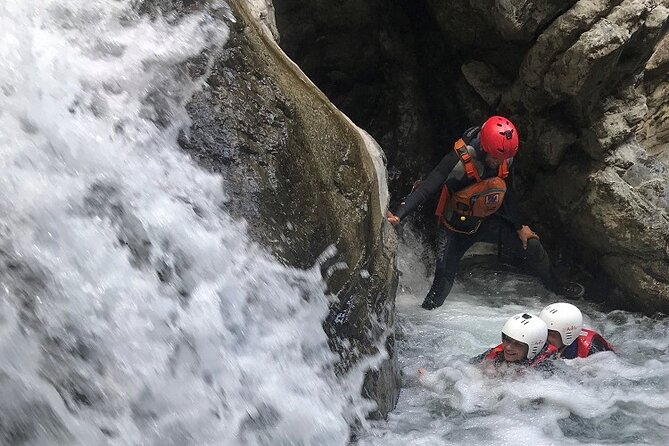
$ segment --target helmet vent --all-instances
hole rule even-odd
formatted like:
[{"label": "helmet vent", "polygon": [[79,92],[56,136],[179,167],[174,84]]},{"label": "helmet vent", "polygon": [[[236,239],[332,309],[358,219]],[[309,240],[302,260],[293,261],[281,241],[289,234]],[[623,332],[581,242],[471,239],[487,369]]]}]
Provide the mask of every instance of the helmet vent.
[{"label": "helmet vent", "polygon": [[517,153],[519,142],[519,134],[512,122],[505,118],[498,116],[492,116],[485,121],[481,127],[480,132],[480,143],[482,148],[487,154],[499,159],[506,159],[511,158]]}]

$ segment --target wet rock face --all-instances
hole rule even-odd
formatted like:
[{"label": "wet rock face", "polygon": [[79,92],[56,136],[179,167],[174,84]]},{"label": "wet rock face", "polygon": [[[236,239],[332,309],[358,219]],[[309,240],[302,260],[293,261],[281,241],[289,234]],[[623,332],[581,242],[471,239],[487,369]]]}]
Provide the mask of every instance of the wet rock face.
[{"label": "wet rock face", "polygon": [[[429,110],[428,122],[442,126],[442,131],[427,134],[427,141],[437,159],[468,124],[478,124],[491,113],[506,114],[516,122],[521,136],[521,151],[515,167],[527,221],[541,227],[544,242],[579,263],[594,276],[622,290],[622,297],[609,299],[624,307],[669,312],[669,276],[663,273],[669,265],[668,255],[661,254],[667,242],[666,209],[659,204],[667,199],[659,183],[666,180],[662,160],[667,160],[667,37],[669,6],[665,1],[635,0],[554,0],[543,2],[520,0],[458,0],[450,2],[426,0],[412,3],[413,13],[404,14],[403,26],[394,26],[393,2],[383,2],[372,13],[355,16],[358,23],[377,23],[382,14],[390,24],[368,27],[359,35],[361,44],[369,49],[380,48],[400,60],[414,60],[420,67],[395,63],[391,71],[409,74],[413,70],[441,74],[439,83],[436,76],[422,75],[416,88],[431,93],[406,103],[409,110]],[[303,3],[298,0],[275,0],[282,45],[318,81],[323,71],[333,73],[352,62],[341,57],[315,67],[314,42],[344,42],[343,34],[351,30],[314,1],[307,8],[314,19],[298,14]],[[397,162],[399,156],[414,156],[395,141],[383,141],[380,129],[392,126],[378,111],[370,120],[357,122],[380,140],[387,154],[390,171],[396,170],[399,178],[407,178],[410,161]],[[343,83],[324,82],[321,86],[347,114],[368,106],[355,101],[356,94]],[[649,254],[648,243],[622,243],[621,226],[642,228],[657,248]],[[395,29],[405,29],[413,46],[394,45],[395,39],[382,39]],[[632,171],[651,172],[653,186],[634,184]],[[391,182],[391,193],[400,197],[408,192],[405,182]],[[389,93],[390,108],[400,108],[403,98],[395,92]],[[433,167],[428,154],[416,162],[423,173]],[[448,123],[465,123],[458,130],[448,129]],[[620,165],[621,152],[626,161]]]},{"label": "wet rock face", "polygon": [[[142,0],[137,7],[138,12],[150,16],[162,15],[173,21],[194,8],[210,8],[217,17],[224,18],[230,27],[229,39],[224,48],[217,49],[211,66],[206,66],[212,54],[203,54],[180,68],[194,79],[210,70],[203,89],[196,93],[187,107],[193,125],[179,136],[180,146],[205,168],[223,175],[227,210],[246,221],[252,237],[289,265],[308,269],[319,262],[330,291],[338,297],[324,324],[332,350],[340,356],[336,369],[343,374],[364,358],[378,353],[378,346],[385,343],[388,359],[366,375],[363,393],[377,403],[378,409],[372,416],[384,416],[394,407],[399,391],[399,376],[394,353],[394,334],[386,336],[394,325],[394,298],[397,281],[394,257],[396,244],[393,231],[384,225],[378,179],[360,134],[296,68],[274,44],[276,38],[271,0],[233,0],[223,4],[206,0]],[[189,286],[183,272],[188,266],[166,263],[157,271],[161,280],[175,284],[187,297]]]},{"label": "wet rock face", "polygon": [[378,344],[385,342],[390,356],[377,370],[368,374],[364,393],[378,403],[378,415],[383,416],[394,406],[399,387],[392,335],[385,339],[388,328],[393,328],[396,275],[394,264],[394,233],[384,221],[377,177],[361,135],[284,55],[274,43],[270,35],[259,28],[245,2],[230,0],[230,35],[227,43],[216,56],[205,86],[193,98],[187,107],[193,125],[179,137],[180,145],[203,166],[222,175],[228,200],[226,207],[234,216],[245,219],[252,237],[288,264],[306,269],[320,262],[329,289],[338,299],[324,324],[332,349],[341,357],[336,369],[343,374],[364,357],[378,353]]},{"label": "wet rock face", "polygon": [[[425,6],[420,2],[390,2],[383,0],[334,2],[325,0],[281,0],[274,3],[282,48],[347,116],[371,134],[384,148],[389,164],[389,182],[391,189],[407,192],[421,173],[425,173],[438,158],[434,150],[434,142],[444,133],[450,134],[466,126],[450,98],[456,95],[456,86],[449,81],[460,67],[439,62],[451,58],[437,27]],[[415,27],[422,27],[424,34],[415,33]]]},{"label": "wet rock face", "polygon": [[[648,180],[666,182],[666,167],[648,156],[636,139],[636,133],[648,117],[647,101],[641,81],[645,66],[662,34],[666,32],[668,9],[658,2],[620,1],[578,2],[552,22],[540,35],[525,57],[513,86],[503,94],[502,104],[517,112],[532,111],[521,116],[522,126],[531,128],[524,146],[531,147],[535,154],[534,172],[523,172],[533,190],[526,192],[539,219],[556,212],[560,223],[550,230],[578,243],[575,255],[592,269],[602,269],[622,293],[606,296],[615,305],[652,311],[669,311],[669,303],[667,299],[669,262],[666,253],[666,235],[669,229],[665,206],[661,205],[665,191],[649,192],[648,187],[633,179],[635,171],[643,172]],[[571,198],[559,200],[560,205],[548,210],[543,199],[562,196]],[[546,163],[557,167],[555,171],[545,170]],[[551,132],[547,132],[544,123],[550,123]]]},{"label": "wet rock face", "polygon": [[657,45],[654,53],[645,68],[644,73],[643,85],[648,112],[645,118],[642,130],[638,133],[639,140],[648,153],[666,162],[669,161],[669,99],[669,53],[669,34],[665,34],[663,40]]},{"label": "wet rock face", "polygon": [[[669,240],[667,236],[669,232],[669,167],[648,158],[641,147],[635,142],[629,142],[613,151],[607,159],[608,167],[590,175],[583,196],[590,212],[575,216],[573,224],[577,227],[595,227],[604,229],[592,234],[583,242],[595,247],[602,256],[598,259],[607,270],[617,271],[619,284],[624,291],[620,304],[630,306],[635,305],[649,312],[659,309],[666,310],[667,279],[669,275]],[[633,302],[628,300],[635,295],[641,298]],[[643,260],[634,259],[639,255]]]}]

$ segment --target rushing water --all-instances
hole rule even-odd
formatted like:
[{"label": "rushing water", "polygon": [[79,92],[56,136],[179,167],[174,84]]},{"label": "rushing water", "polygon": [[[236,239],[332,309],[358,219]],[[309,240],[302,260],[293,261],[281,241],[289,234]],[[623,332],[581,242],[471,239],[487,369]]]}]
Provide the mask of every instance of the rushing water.
[{"label": "rushing water", "polygon": [[[500,342],[500,330],[507,318],[523,310],[537,315],[544,306],[558,300],[531,277],[476,267],[458,281],[444,306],[429,312],[418,306],[429,286],[421,260],[421,249],[408,232],[405,245],[400,247],[400,293],[397,301],[399,324],[398,356],[403,374],[403,386],[398,406],[386,421],[375,422],[359,444],[366,446],[484,444],[504,445],[625,444],[669,444],[669,320],[650,318],[622,311],[604,312],[595,305],[584,302],[574,302],[584,313],[585,325],[600,332],[616,347],[617,353],[605,352],[583,359],[559,362],[557,372],[549,378],[535,371],[519,374],[513,372],[501,373],[470,363],[470,359]],[[424,378],[418,378],[417,368],[426,368],[429,372]]]},{"label": "rushing water", "polygon": [[328,301],[318,267],[304,272],[283,267],[247,238],[244,226],[227,216],[225,189],[220,177],[203,172],[176,146],[177,131],[189,125],[184,105],[200,81],[189,77],[183,63],[205,49],[222,45],[227,37],[224,4],[176,20],[150,19],[134,14],[131,0],[14,0],[0,2],[0,261],[0,445],[342,445],[348,442],[350,417],[366,406],[359,400],[362,372],[340,379],[333,374],[333,360],[322,325]]}]

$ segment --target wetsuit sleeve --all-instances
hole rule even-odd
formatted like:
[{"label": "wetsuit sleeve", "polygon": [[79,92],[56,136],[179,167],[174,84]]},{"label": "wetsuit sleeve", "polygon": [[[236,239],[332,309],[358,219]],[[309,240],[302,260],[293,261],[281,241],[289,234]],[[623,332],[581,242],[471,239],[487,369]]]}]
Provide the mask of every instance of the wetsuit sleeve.
[{"label": "wetsuit sleeve", "polygon": [[483,362],[488,353],[493,349],[490,349],[473,358],[468,362],[471,363],[471,364]]},{"label": "wetsuit sleeve", "polygon": [[516,230],[521,229],[522,225],[519,215],[516,198],[513,185],[513,175],[511,172],[508,178],[507,176],[507,190],[500,211],[500,215],[511,223]]},{"label": "wetsuit sleeve", "polygon": [[401,208],[397,211],[396,215],[401,219],[414,211],[417,207],[428,199],[432,195],[437,192],[448,177],[452,170],[459,161],[459,159],[455,151],[451,151],[447,155],[443,157],[439,164],[434,168],[420,186],[407,196]]}]

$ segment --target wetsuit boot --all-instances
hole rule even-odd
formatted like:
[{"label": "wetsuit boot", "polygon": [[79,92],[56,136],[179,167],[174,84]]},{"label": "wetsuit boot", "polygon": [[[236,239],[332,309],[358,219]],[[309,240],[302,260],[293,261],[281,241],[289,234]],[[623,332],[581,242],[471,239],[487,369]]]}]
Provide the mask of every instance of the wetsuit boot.
[{"label": "wetsuit boot", "polygon": [[442,226],[439,235],[436,263],[433,283],[422,304],[422,308],[430,310],[438,307],[442,305],[452,289],[456,274],[461,258],[467,250],[474,242],[475,238],[471,236],[455,233]]},{"label": "wetsuit boot", "polygon": [[432,286],[428,292],[421,306],[423,309],[431,310],[440,306],[443,304],[453,285],[453,280],[448,281],[446,277],[435,277],[435,279]]}]

